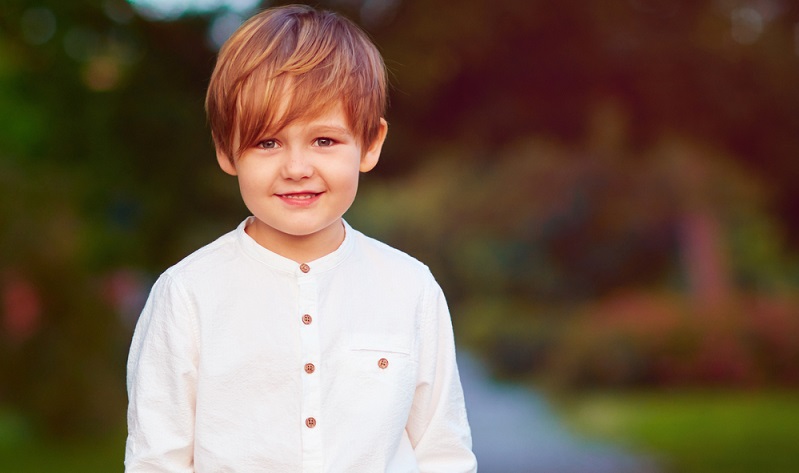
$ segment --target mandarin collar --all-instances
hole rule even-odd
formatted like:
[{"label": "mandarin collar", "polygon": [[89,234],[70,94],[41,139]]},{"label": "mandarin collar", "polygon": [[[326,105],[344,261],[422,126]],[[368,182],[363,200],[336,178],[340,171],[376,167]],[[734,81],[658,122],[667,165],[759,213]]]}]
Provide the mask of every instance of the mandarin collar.
[{"label": "mandarin collar", "polygon": [[345,230],[345,236],[343,241],[336,250],[312,261],[300,263],[280,255],[262,246],[246,233],[245,229],[249,223],[253,221],[255,217],[251,216],[240,223],[235,232],[238,243],[248,255],[271,268],[301,276],[311,275],[330,270],[345,260],[353,246],[354,238],[354,230],[343,218],[342,220]]}]

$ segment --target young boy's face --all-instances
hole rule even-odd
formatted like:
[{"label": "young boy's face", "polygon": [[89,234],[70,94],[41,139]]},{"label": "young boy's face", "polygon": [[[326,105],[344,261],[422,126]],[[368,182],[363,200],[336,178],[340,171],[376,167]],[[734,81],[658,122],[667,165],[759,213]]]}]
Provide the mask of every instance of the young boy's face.
[{"label": "young boy's face", "polygon": [[231,162],[225,154],[218,153],[219,164],[226,173],[238,176],[240,190],[245,204],[255,217],[255,221],[247,231],[261,245],[280,253],[283,245],[302,243],[305,247],[317,245],[323,254],[325,245],[335,244],[331,251],[339,244],[343,235],[342,216],[352,204],[357,191],[359,172],[368,172],[376,165],[387,129],[385,121],[381,119],[381,130],[375,142],[364,150],[359,138],[352,133],[342,106],[338,105],[320,116],[307,120],[294,122],[270,136],[266,136],[255,146],[247,149],[236,159]]}]

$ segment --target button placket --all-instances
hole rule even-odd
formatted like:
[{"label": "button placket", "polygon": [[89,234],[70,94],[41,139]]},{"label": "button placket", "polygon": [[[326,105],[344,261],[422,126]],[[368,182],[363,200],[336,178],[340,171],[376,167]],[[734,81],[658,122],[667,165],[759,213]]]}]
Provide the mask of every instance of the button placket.
[{"label": "button placket", "polygon": [[301,324],[298,325],[301,346],[300,353],[302,364],[302,394],[301,419],[297,420],[303,423],[302,434],[302,447],[303,471],[315,471],[322,462],[321,428],[317,428],[319,422],[325,423],[321,413],[321,373],[317,372],[321,362],[321,353],[318,317],[318,289],[315,276],[307,264],[303,263],[300,267],[301,272],[298,276],[299,311]]}]

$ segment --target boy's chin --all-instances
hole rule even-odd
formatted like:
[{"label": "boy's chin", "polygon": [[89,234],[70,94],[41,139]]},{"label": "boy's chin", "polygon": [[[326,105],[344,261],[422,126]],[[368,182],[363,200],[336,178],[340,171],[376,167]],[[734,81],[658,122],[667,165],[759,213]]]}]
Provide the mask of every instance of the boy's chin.
[{"label": "boy's chin", "polygon": [[249,229],[252,227],[252,231],[265,237],[271,236],[280,238],[305,239],[314,239],[318,238],[331,237],[340,233],[343,229],[342,218],[340,217],[331,222],[294,222],[286,224],[271,224],[259,219],[256,217],[253,225],[248,226],[248,232],[253,236]]}]

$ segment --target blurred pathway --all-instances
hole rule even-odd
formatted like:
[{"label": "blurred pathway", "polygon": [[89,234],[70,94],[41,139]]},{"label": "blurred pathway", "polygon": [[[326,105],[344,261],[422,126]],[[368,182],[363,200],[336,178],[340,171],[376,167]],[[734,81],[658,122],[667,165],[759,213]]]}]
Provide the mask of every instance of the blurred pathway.
[{"label": "blurred pathway", "polygon": [[540,395],[523,387],[493,381],[479,362],[467,353],[461,351],[457,354],[472,433],[475,453],[478,459],[478,473],[652,473],[657,471],[652,462],[615,447],[582,439],[567,431]]}]

